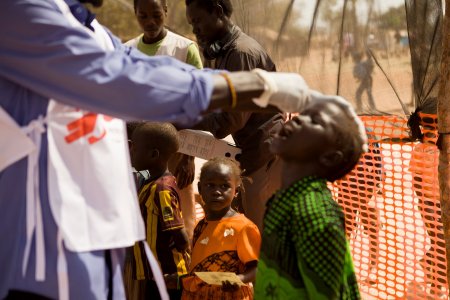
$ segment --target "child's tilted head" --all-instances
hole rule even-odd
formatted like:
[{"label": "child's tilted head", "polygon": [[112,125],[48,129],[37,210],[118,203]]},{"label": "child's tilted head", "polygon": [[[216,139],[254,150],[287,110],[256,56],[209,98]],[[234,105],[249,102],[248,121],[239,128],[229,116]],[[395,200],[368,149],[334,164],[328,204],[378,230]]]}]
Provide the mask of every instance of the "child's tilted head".
[{"label": "child's tilted head", "polygon": [[312,102],[298,115],[284,125],[275,138],[271,146],[271,151],[281,157],[287,163],[302,165],[309,168],[310,175],[315,175],[333,181],[342,177],[353,169],[363,152],[367,151],[367,138],[363,124],[349,103],[339,97],[330,97],[325,100]]},{"label": "child's tilted head", "polygon": [[222,157],[216,157],[205,163],[202,168],[198,185],[199,192],[205,204],[205,210],[208,216],[208,212],[222,212],[226,213],[230,209],[232,200],[236,196],[237,191],[241,184],[241,171],[236,162],[228,158]]},{"label": "child's tilted head", "polygon": [[166,165],[171,155],[177,152],[179,147],[179,141],[177,129],[172,124],[167,123],[146,122],[136,127],[132,135],[132,139],[131,156],[132,164],[138,171],[143,170],[149,170],[155,167],[155,165],[160,166]]}]

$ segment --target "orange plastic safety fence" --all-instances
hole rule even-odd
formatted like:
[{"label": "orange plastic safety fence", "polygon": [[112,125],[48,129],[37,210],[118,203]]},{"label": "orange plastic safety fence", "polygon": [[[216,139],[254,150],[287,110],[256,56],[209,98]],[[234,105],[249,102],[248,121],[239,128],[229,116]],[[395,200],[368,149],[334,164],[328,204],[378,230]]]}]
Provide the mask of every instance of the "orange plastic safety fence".
[{"label": "orange plastic safety fence", "polygon": [[410,142],[406,118],[395,116],[362,116],[369,138],[369,152],[365,154],[353,171],[344,178],[331,185],[335,199],[342,205],[346,219],[346,230],[350,241],[355,267],[364,299],[447,299],[448,291],[446,279],[446,263],[442,221],[440,215],[438,172],[437,126],[436,115],[421,114],[421,127],[424,134],[423,142]]}]

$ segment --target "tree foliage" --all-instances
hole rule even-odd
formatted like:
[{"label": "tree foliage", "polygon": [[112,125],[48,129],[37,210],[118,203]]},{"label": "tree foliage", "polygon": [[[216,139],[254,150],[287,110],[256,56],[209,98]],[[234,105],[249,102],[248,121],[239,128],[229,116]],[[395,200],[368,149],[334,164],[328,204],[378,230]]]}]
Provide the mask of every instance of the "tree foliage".
[{"label": "tree foliage", "polygon": [[407,25],[406,24],[406,14],[404,5],[400,5],[402,6],[390,8],[387,12],[384,13],[379,16],[379,23],[380,28],[385,29],[397,30],[406,29]]}]

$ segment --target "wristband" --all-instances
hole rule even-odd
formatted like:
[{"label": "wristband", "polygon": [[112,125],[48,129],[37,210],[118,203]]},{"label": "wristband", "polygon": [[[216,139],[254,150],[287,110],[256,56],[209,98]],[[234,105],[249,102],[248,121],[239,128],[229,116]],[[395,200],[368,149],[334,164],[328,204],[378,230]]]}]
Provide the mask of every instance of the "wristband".
[{"label": "wristband", "polygon": [[220,75],[224,78],[227,83],[231,96],[231,101],[230,105],[231,109],[234,109],[237,105],[237,95],[236,90],[233,84],[232,83],[230,78],[227,73],[220,73]]}]

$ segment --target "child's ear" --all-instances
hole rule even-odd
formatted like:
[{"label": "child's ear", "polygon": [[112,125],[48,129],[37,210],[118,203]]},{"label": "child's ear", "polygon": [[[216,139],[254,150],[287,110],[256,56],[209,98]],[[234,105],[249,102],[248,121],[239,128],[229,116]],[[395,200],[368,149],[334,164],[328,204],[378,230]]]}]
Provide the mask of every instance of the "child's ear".
[{"label": "child's ear", "polygon": [[159,150],[157,149],[152,149],[151,152],[151,158],[154,159],[159,158],[160,154]]},{"label": "child's ear", "polygon": [[331,151],[323,153],[319,158],[319,162],[323,165],[327,167],[334,167],[342,162],[344,156],[343,155],[342,151],[336,150],[338,151]]},{"label": "child's ear", "polygon": [[240,186],[237,186],[235,190],[235,194],[234,197],[237,197],[239,195],[240,191]]}]

